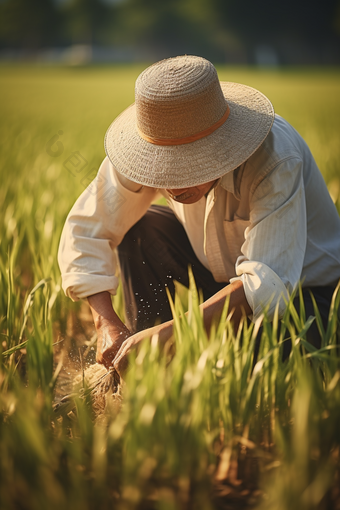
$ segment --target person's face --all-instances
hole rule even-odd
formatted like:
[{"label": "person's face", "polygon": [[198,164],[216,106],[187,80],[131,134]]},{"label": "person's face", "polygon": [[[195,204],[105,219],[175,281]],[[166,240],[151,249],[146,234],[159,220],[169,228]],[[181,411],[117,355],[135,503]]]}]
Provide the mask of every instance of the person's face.
[{"label": "person's face", "polygon": [[200,200],[204,195],[210,191],[214,184],[215,184],[216,180],[204,184],[192,187],[177,189],[166,189],[167,192],[174,201],[186,204],[192,204]]}]

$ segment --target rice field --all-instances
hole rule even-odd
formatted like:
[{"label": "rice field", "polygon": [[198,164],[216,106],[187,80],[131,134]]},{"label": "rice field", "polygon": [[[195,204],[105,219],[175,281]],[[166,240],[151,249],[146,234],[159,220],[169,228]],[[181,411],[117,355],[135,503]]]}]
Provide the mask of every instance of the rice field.
[{"label": "rice field", "polygon": [[[252,371],[256,329],[245,324],[235,335],[226,319],[217,324],[209,340],[204,332],[198,307],[199,299],[193,281],[188,295],[179,292],[174,304],[174,317],[181,315],[183,306],[190,308],[187,320],[176,321],[176,356],[172,359],[159,353],[157,346],[147,342],[133,359],[124,384],[120,389],[119,400],[107,397],[106,411],[97,420],[90,389],[85,387],[72,398],[55,406],[56,401],[71,391],[73,379],[78,375],[82,385],[83,372],[94,362],[95,346],[94,329],[86,303],[73,303],[63,296],[56,256],[62,225],[74,201],[92,180],[104,156],[103,137],[114,117],[133,101],[135,79],[145,66],[74,68],[2,65],[0,84],[1,97],[0,138],[1,163],[0,284],[0,510],[69,510],[204,509],[250,508],[283,510],[340,509],[340,357],[336,347],[340,293],[335,293],[327,331],[323,331],[316,309],[315,319],[296,314],[291,302],[284,317],[280,343],[276,343],[278,321],[264,324],[259,360]],[[340,212],[340,71],[332,69],[270,70],[218,67],[220,80],[241,82],[259,89],[271,99],[277,113],[285,117],[306,139],[322,171],[335,204]],[[322,331],[323,345],[319,352],[307,344],[304,337],[312,319],[317,321]],[[289,361],[281,362],[284,328],[294,341]],[[120,314],[124,314],[120,292],[114,300]]]}]

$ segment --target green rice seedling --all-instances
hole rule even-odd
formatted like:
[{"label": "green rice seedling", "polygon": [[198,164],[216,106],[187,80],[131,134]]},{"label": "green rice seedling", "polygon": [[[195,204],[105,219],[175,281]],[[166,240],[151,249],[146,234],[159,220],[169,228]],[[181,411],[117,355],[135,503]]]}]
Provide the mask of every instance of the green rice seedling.
[{"label": "green rice seedling", "polygon": [[[171,361],[159,351],[155,339],[144,343],[139,352],[131,355],[131,367],[126,378],[123,409],[118,415],[108,414],[102,424],[93,424],[89,407],[79,399],[76,403],[76,412],[60,423],[51,413],[51,403],[43,397],[46,391],[37,390],[36,383],[42,388],[48,377],[41,375],[31,387],[24,389],[19,381],[14,390],[15,399],[7,392],[5,420],[1,424],[7,442],[2,445],[4,462],[9,462],[13,455],[25,455],[26,462],[14,464],[15,475],[20,482],[20,488],[12,481],[16,496],[11,492],[9,498],[32,498],[26,508],[36,508],[44,504],[52,508],[67,500],[77,508],[93,508],[96,502],[104,508],[109,500],[122,507],[137,508],[144,501],[154,501],[175,508],[189,501],[197,508],[212,508],[212,476],[228,477],[228,461],[235,461],[243,450],[251,448],[261,470],[269,465],[268,454],[276,466],[266,472],[277,488],[277,494],[285,494],[285,509],[295,497],[299,502],[308,486],[313,494],[307,498],[323,498],[332,484],[335,470],[332,453],[340,441],[337,430],[339,390],[339,375],[335,375],[328,386],[321,387],[314,371],[301,349],[297,348],[286,364],[285,378],[279,376],[278,366],[281,362],[270,336],[270,324],[266,325],[257,363],[252,371],[254,339],[257,329],[244,324],[236,334],[224,320],[228,312],[226,307],[223,320],[215,328],[216,334],[209,340],[204,332],[197,291],[192,287],[189,293],[189,312],[186,316],[178,300],[174,307],[176,326],[176,353]],[[49,454],[49,465],[36,444],[37,439]],[[44,366],[48,366],[49,352],[45,350],[46,361],[40,360]],[[31,471],[29,458],[36,463],[37,468]],[[292,332],[293,345],[297,344],[298,335]],[[307,435],[307,446],[302,445],[302,434]],[[265,488],[269,498],[273,497],[272,490]],[[319,467],[315,461],[315,454],[322,462]],[[313,496],[315,485],[319,496]],[[281,401],[276,400],[278,395],[284,395]],[[21,404],[24,394],[26,405]],[[27,426],[21,426],[25,418]]]},{"label": "green rice seedling", "polygon": [[[37,387],[41,387],[46,391],[52,379],[53,354],[52,349],[53,338],[52,337],[52,326],[48,309],[49,295],[48,289],[44,292],[43,299],[39,299],[38,293],[49,281],[45,279],[38,283],[29,294],[26,301],[21,320],[20,333],[17,327],[16,336],[8,326],[8,338],[11,339],[11,347],[2,352],[3,368],[7,371],[7,375],[3,381],[3,389],[10,384],[14,372],[14,368],[18,362],[14,354],[26,348],[28,355],[27,371],[28,369],[30,383]],[[31,314],[31,328],[25,336],[25,332],[30,313],[35,299],[36,305]],[[11,314],[13,306],[9,300],[8,306],[7,325],[11,324]]]},{"label": "green rice seedling", "polygon": [[[58,371],[53,362],[53,344],[78,345],[84,306],[63,297],[57,259],[57,248],[62,226],[74,201],[90,182],[90,170],[98,168],[104,156],[101,139],[112,118],[133,101],[133,82],[143,66],[80,69],[4,66],[0,87],[3,99],[3,114],[0,120],[2,166],[0,196],[3,212],[0,228],[0,325],[1,329],[0,404],[0,507],[6,510],[64,509],[77,510],[117,508],[214,508],[216,484],[226,493],[223,505],[250,501],[254,490],[260,488],[267,498],[256,498],[266,508],[327,508],[340,498],[335,480],[339,475],[339,420],[340,398],[339,353],[336,346],[338,330],[339,292],[335,292],[327,328],[323,326],[316,306],[312,318],[305,316],[302,306],[298,315],[290,299],[282,322],[276,314],[272,323],[263,320],[260,346],[255,360],[256,341],[260,325],[244,322],[235,333],[228,321],[227,304],[220,322],[206,335],[199,307],[200,297],[191,281],[190,293],[176,296],[173,306],[175,318],[174,346],[161,353],[154,338],[144,344],[138,352],[132,354],[123,392],[123,404],[120,412],[109,405],[101,421],[94,422],[89,399],[77,398],[63,414],[54,412],[52,397]],[[268,71],[220,67],[220,78],[256,86],[272,99],[276,112],[283,115],[305,138],[324,175],[333,199],[340,211],[339,159],[340,107],[338,70],[282,70]],[[306,342],[306,332],[314,320],[322,336],[322,349],[316,350]],[[76,151],[86,160],[86,168],[78,174],[70,172],[66,160]],[[48,143],[57,135],[64,152],[51,152]],[[289,358],[282,362],[282,348],[289,339],[293,345]],[[123,302],[120,288],[113,302],[123,318]],[[94,333],[90,326],[81,337],[88,342]],[[314,99],[323,96],[322,105]]]},{"label": "green rice seedling", "polygon": [[[339,434],[330,424],[332,422],[334,427],[339,417],[339,375],[332,380],[330,385],[321,392],[315,383],[314,372],[310,371],[310,366],[306,365],[303,369],[299,371],[297,384],[294,390],[290,416],[290,430],[285,432],[279,424],[276,430],[276,443],[277,459],[273,476],[269,473],[265,488],[269,498],[260,508],[297,509],[332,508],[332,487],[334,487],[335,473],[339,468],[338,460]],[[331,409],[328,407],[330,394],[332,402]]]},{"label": "green rice seedling", "polygon": [[[39,282],[29,294],[24,307],[23,314],[22,327],[21,325],[20,333],[18,339],[18,344],[2,353],[3,356],[8,356],[26,346],[28,340],[22,341],[29,314],[30,307],[33,305],[34,297],[36,291],[47,283],[50,280],[46,279]],[[8,308],[11,309],[11,303],[9,303]]]}]

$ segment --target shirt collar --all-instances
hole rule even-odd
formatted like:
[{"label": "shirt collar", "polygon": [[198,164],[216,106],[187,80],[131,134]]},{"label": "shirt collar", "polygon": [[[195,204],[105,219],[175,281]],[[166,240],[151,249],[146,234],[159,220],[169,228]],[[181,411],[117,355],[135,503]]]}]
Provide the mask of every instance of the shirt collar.
[{"label": "shirt collar", "polygon": [[221,187],[227,191],[232,193],[233,194],[235,193],[234,178],[234,171],[231,171],[221,177],[219,184]]}]

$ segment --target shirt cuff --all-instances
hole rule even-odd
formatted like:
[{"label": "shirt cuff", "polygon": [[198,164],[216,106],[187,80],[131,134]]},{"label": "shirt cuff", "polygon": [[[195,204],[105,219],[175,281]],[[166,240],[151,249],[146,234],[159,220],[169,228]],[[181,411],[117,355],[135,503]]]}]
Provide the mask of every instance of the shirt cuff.
[{"label": "shirt cuff", "polygon": [[66,273],[62,275],[62,287],[66,295],[74,301],[76,301],[101,292],[107,291],[111,294],[115,296],[119,281],[115,275],[109,276],[71,272],[72,273]]},{"label": "shirt cuff", "polygon": [[244,260],[244,257],[240,257],[236,262],[236,271],[237,277],[231,279],[230,283],[240,279],[243,283],[245,295],[249,305],[254,313],[249,317],[254,323],[264,313],[269,320],[273,320],[275,309],[278,307],[279,318],[283,317],[289,298],[287,290],[283,282],[277,274],[268,266],[260,262]]}]

